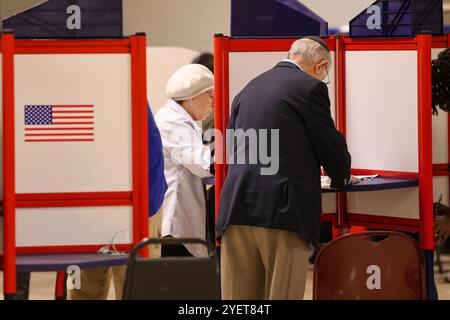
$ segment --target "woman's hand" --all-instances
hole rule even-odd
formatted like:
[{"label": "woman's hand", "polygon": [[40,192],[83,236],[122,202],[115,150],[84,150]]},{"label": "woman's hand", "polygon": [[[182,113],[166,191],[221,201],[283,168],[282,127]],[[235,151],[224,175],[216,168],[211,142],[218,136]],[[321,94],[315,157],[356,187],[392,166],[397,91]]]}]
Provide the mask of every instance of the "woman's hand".
[{"label": "woman's hand", "polygon": [[450,217],[446,216],[436,216],[435,221],[435,228],[434,226],[435,233],[435,237],[436,245],[439,246],[443,245],[447,240],[450,235]]}]

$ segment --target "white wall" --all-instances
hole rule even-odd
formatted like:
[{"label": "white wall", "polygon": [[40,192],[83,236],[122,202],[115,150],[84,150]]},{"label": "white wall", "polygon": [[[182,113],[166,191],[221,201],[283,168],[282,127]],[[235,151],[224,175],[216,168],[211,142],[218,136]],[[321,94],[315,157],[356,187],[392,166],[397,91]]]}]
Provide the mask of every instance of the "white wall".
[{"label": "white wall", "polygon": [[47,0],[0,0],[0,4],[1,16],[3,19],[7,17],[9,17],[15,14],[46,1]]},{"label": "white wall", "polygon": [[[140,31],[147,32],[150,46],[175,46],[184,47],[200,51],[213,51],[213,35],[217,33],[230,34],[230,0],[124,0],[124,30],[126,34],[132,34]],[[301,2],[306,5],[329,22],[329,26],[339,26],[347,24],[352,18],[371,4],[375,0],[302,0]]]},{"label": "white wall", "polygon": [[335,27],[344,25],[348,24],[349,21],[366,8],[372,4],[376,0],[342,0],[338,1],[334,0],[301,0],[300,2],[304,4],[323,18],[328,21],[330,27]]},{"label": "white wall", "polygon": [[183,47],[199,51],[212,51],[213,47],[213,37],[215,33],[220,33],[229,34],[230,26],[229,20],[230,14],[230,0],[124,0],[124,30],[125,34],[132,34],[136,32],[146,32],[148,36],[150,46],[172,46]]},{"label": "white wall", "polygon": [[[213,38],[214,33],[230,34],[230,0],[124,0],[124,29],[126,34],[132,34],[139,31],[147,32],[150,46],[175,46],[184,47],[200,51],[213,51]],[[301,2],[310,8],[329,22],[329,27],[336,27],[348,24],[350,20],[376,0],[301,0]],[[447,22],[450,25],[450,14],[446,14]],[[450,0],[444,0],[446,4],[450,4]]]}]

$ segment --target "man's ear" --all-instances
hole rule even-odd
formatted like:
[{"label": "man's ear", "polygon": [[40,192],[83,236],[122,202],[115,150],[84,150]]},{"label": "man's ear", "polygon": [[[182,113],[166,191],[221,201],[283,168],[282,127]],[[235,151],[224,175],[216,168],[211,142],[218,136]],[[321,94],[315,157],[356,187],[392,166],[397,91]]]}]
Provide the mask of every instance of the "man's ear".
[{"label": "man's ear", "polygon": [[325,60],[321,61],[317,66],[319,68],[321,68],[329,65],[329,61]]}]

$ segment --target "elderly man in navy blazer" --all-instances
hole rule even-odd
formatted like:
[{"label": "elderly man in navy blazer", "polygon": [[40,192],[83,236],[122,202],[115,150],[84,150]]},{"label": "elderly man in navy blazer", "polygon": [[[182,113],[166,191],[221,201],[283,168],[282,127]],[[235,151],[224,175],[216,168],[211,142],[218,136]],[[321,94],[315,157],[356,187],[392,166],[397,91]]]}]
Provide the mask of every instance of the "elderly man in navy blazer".
[{"label": "elderly man in navy blazer", "polygon": [[[332,179],[332,187],[343,187],[350,182],[351,159],[344,136],[336,129],[331,115],[328,89],[325,82],[331,63],[330,50],[320,38],[307,37],[294,42],[287,59],[253,80],[238,94],[233,102],[228,132],[243,132],[258,131],[259,140],[256,144],[260,147],[266,143],[271,151],[270,157],[277,162],[276,170],[267,170],[267,160],[259,158],[253,162],[251,134],[237,139],[232,135],[228,174],[221,193],[217,231],[222,247],[222,299],[303,299],[305,287],[310,248],[318,244],[321,221],[321,165]],[[247,161],[236,161],[236,156]],[[261,140],[265,133],[267,137]]]}]

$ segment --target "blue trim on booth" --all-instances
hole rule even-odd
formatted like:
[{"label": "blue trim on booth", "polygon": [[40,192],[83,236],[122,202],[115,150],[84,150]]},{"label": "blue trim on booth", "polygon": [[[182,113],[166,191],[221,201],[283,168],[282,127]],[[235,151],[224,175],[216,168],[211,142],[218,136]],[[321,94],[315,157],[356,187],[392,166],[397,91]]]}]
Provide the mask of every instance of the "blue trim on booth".
[{"label": "blue trim on booth", "polygon": [[[344,191],[345,192],[359,192],[376,191],[398,189],[403,188],[407,188],[418,187],[418,179],[412,178],[402,178],[380,177],[376,177],[378,178],[369,179],[361,181],[342,190],[332,189],[322,189],[322,193],[331,193]],[[215,177],[203,179],[203,185],[215,185]]]},{"label": "blue trim on booth", "polygon": [[128,265],[129,254],[105,255],[94,253],[83,253],[81,254],[29,254],[17,255],[17,272],[40,272],[65,271],[70,266],[75,265],[82,269],[86,269],[104,267],[110,267],[124,265]]}]

